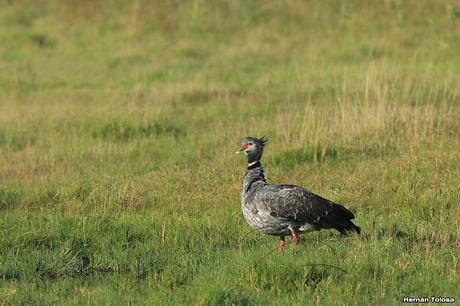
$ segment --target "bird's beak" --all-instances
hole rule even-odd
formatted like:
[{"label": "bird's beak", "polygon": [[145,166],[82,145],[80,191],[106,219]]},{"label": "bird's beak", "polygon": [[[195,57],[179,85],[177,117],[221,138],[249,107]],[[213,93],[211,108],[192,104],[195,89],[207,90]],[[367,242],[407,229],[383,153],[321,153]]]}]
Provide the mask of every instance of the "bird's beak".
[{"label": "bird's beak", "polygon": [[238,154],[245,150],[247,147],[247,145],[242,145],[238,151],[236,151],[236,154]]}]

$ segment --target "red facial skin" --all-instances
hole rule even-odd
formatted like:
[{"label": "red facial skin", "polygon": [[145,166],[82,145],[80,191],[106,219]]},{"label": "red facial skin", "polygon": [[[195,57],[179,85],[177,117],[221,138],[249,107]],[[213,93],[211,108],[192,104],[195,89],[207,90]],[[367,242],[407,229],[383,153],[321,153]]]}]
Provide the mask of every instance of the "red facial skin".
[{"label": "red facial skin", "polygon": [[243,151],[247,149],[253,145],[253,143],[246,143],[248,144],[243,144],[240,149],[240,151]]}]

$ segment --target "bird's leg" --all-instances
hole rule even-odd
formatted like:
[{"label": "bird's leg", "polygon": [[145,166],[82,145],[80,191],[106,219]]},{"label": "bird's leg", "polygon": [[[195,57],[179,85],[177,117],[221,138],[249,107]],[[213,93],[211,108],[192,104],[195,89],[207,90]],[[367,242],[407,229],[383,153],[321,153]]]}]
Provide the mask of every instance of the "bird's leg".
[{"label": "bird's leg", "polygon": [[291,230],[292,240],[295,245],[297,245],[299,244],[299,237],[297,232],[295,228],[291,225],[289,227],[290,232]]},{"label": "bird's leg", "polygon": [[285,238],[286,237],[282,236],[280,238],[280,243],[278,249],[279,252],[283,252],[285,248]]}]

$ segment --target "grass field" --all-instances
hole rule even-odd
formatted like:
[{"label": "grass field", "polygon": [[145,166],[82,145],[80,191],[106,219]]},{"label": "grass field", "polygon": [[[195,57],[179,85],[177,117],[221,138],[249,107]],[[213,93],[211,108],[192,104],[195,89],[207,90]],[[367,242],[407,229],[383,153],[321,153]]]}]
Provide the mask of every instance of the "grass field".
[{"label": "grass field", "polygon": [[[455,0],[319,1],[205,0],[183,1],[0,1],[0,305],[34,304],[39,305],[105,304],[122,305],[399,305],[403,296],[453,296],[460,300],[460,2]],[[263,162],[269,182],[297,184],[352,209],[364,235],[341,238],[336,232],[324,231],[305,235],[297,248],[288,243],[284,254],[277,253],[278,239],[252,231],[243,218],[240,207],[240,195],[246,164],[235,152],[246,135],[269,137]]]}]

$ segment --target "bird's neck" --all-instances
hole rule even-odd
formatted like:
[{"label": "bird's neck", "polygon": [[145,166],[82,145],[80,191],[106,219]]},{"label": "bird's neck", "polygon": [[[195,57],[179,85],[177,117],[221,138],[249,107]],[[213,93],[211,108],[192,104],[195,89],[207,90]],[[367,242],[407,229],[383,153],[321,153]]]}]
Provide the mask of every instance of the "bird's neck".
[{"label": "bird's neck", "polygon": [[256,168],[261,167],[261,164],[259,160],[256,161],[248,163],[248,167],[247,169],[248,171]]},{"label": "bird's neck", "polygon": [[244,181],[243,187],[246,192],[248,192],[251,187],[254,183],[259,182],[259,181],[265,184],[266,184],[266,180],[264,174],[263,168],[259,160],[248,164],[247,172],[245,176]]}]

